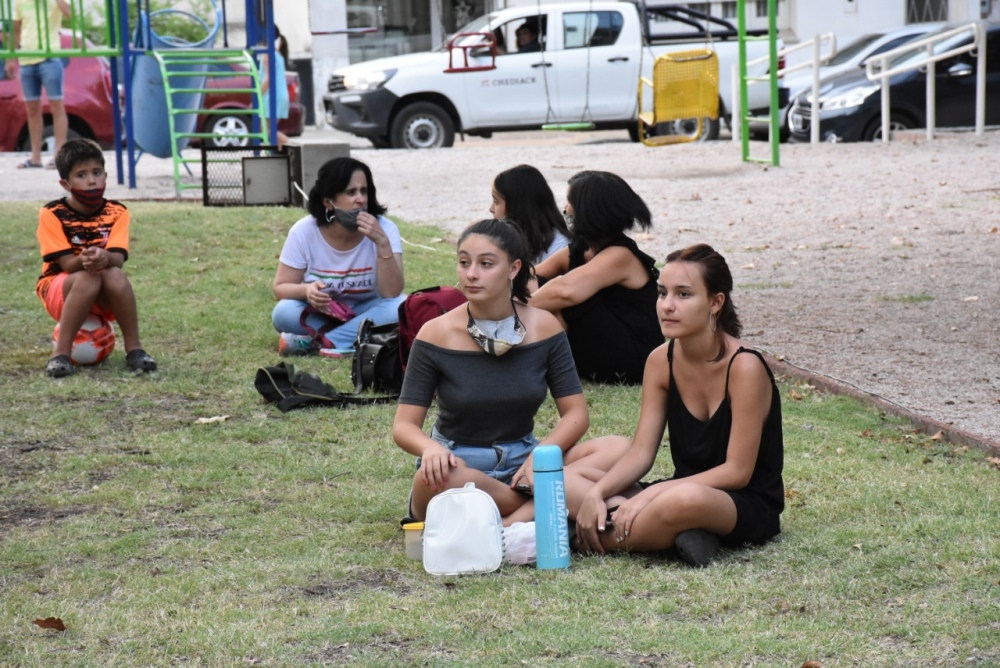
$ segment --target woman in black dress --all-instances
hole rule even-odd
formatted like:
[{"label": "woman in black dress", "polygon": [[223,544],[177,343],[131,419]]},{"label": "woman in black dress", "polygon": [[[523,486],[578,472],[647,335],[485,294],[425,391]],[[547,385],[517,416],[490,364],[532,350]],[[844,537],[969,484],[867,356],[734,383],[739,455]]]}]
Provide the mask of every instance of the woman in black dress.
[{"label": "woman in black dress", "polygon": [[[730,297],[733,280],[724,258],[703,243],[670,254],[660,276],[656,312],[664,335],[671,340],[652,352],[645,366],[639,422],[632,441],[620,436],[602,437],[579,446],[627,450],[607,474],[579,466],[566,468],[568,502],[576,510],[578,547],[586,551],[624,550],[654,553],[675,546],[683,560],[695,566],[706,566],[720,543],[731,546],[763,543],[780,533],[780,515],[785,505],[782,476],[783,448],[779,391],[763,357],[740,340],[741,325]],[[675,472],[670,479],[639,483],[652,467],[666,428]]]},{"label": "woman in black dress", "polygon": [[556,314],[566,328],[577,369],[582,379],[608,383],[641,384],[645,359],[663,340],[655,313],[657,270],[651,257],[642,252],[626,232],[637,227],[645,230],[652,226],[649,208],[623,179],[609,172],[585,171],[570,178],[565,212],[572,234],[571,246],[558,251],[538,266],[535,272],[540,287],[532,295],[530,304]]}]

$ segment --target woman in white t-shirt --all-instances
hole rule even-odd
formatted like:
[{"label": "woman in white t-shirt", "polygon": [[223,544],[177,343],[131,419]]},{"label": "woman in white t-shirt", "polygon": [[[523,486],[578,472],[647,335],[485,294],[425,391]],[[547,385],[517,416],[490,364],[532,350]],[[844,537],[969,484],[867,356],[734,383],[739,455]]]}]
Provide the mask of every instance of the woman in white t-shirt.
[{"label": "woman in white t-shirt", "polygon": [[351,354],[359,325],[366,318],[378,325],[397,322],[404,284],[401,238],[397,226],[383,215],[386,209],[378,202],[370,168],[354,158],[336,158],[323,165],[309,194],[308,209],[310,214],[293,225],[283,246],[273,284],[273,292],[278,301],[272,313],[273,326],[279,333],[279,351],[284,355],[319,353],[334,357]]}]

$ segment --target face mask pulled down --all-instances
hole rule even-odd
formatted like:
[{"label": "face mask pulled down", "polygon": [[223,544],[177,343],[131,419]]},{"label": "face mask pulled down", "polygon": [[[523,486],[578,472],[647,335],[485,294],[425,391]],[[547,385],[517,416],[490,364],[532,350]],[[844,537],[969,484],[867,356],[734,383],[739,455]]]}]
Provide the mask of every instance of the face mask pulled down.
[{"label": "face mask pulled down", "polygon": [[335,207],[332,211],[328,209],[326,214],[327,222],[332,222],[335,220],[346,229],[351,232],[359,230],[359,226],[357,220],[360,213],[366,209],[362,208],[349,211]]}]

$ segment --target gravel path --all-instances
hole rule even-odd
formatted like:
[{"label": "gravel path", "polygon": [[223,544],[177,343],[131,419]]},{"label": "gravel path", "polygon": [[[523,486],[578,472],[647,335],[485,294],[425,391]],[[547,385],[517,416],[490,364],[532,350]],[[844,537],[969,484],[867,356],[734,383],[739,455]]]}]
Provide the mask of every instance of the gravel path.
[{"label": "gravel path", "polygon": [[[698,242],[709,242],[728,258],[737,286],[733,297],[743,319],[747,341],[792,364],[994,443],[1000,441],[1000,230],[1000,132],[946,134],[929,143],[916,133],[890,144],[782,145],[780,168],[741,162],[739,146],[726,141],[652,149],[625,141],[625,132],[539,133],[496,135],[492,140],[470,139],[452,149],[415,152],[372,150],[365,141],[334,135],[352,144],[352,154],[370,164],[389,212],[410,222],[437,225],[456,233],[470,222],[488,216],[491,180],[496,173],[519,162],[534,164],[547,176],[561,205],[565,200],[565,183],[577,170],[602,169],[619,173],[645,198],[654,216],[654,230],[639,237],[640,245],[660,260],[672,249]],[[145,158],[138,168],[140,188],[132,193],[113,185],[108,195],[126,200],[174,195],[169,169]],[[0,157],[7,199],[49,200],[53,195],[49,179],[40,186],[13,168],[18,156]],[[766,144],[751,145],[754,155],[767,156]]]}]

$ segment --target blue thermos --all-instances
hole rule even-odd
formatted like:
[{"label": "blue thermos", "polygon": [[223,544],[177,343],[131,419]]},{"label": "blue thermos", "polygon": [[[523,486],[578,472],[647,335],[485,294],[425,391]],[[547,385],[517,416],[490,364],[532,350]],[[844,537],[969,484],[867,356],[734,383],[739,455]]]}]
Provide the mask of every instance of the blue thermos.
[{"label": "blue thermos", "polygon": [[557,445],[540,445],[533,450],[535,525],[538,569],[567,569],[570,564],[569,531],[567,514],[562,451]]}]

